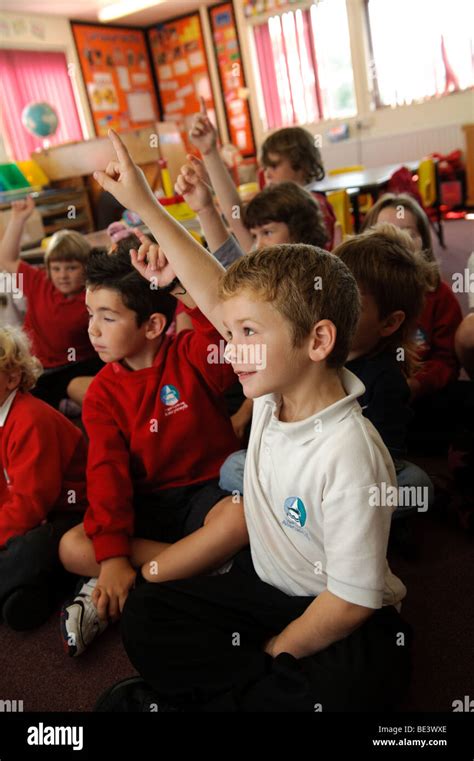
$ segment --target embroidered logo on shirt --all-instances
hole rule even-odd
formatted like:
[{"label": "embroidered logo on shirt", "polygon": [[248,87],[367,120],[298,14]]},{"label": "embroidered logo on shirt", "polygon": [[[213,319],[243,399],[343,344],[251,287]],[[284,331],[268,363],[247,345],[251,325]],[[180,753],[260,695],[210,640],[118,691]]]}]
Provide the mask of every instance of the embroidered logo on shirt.
[{"label": "embroidered logo on shirt", "polygon": [[167,406],[173,406],[178,403],[180,396],[178,389],[172,385],[166,385],[161,388],[160,394],[160,398],[163,404]]},{"label": "embroidered logo on shirt", "polygon": [[305,525],[307,516],[305,507],[303,502],[300,498],[292,496],[285,499],[284,507],[286,518],[283,524],[293,527],[302,527]]},{"label": "embroidered logo on shirt", "polygon": [[165,416],[171,415],[188,408],[188,405],[184,402],[179,402],[180,398],[180,394],[177,388],[173,385],[167,384],[160,389],[160,401],[168,408],[165,412]]}]

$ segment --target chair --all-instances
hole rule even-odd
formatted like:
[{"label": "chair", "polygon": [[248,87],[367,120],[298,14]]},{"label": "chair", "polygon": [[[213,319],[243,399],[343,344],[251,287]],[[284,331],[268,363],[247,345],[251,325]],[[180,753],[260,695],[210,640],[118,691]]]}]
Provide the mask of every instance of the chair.
[{"label": "chair", "polygon": [[334,211],[337,221],[341,228],[343,236],[353,234],[354,228],[349,197],[348,193],[344,190],[326,193],[326,197]]},{"label": "chair", "polygon": [[[365,214],[369,211],[373,204],[373,200],[370,194],[363,194],[358,196],[359,200],[359,212]],[[333,169],[328,171],[329,176],[333,176],[346,173],[363,171],[366,168],[362,165],[352,165],[352,166]]]},{"label": "chair", "polygon": [[[428,214],[441,246],[445,249],[444,234],[440,202],[439,182],[438,171],[438,161],[431,158],[426,158],[421,161],[417,169],[418,179],[418,189],[422,199],[424,207]],[[433,221],[429,213],[431,209],[435,216],[435,221]]]}]

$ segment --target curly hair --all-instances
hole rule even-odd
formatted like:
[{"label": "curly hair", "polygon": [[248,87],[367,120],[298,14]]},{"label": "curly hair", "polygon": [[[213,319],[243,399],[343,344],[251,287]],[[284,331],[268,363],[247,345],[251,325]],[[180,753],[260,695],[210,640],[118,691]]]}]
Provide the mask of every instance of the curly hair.
[{"label": "curly hair", "polygon": [[0,328],[0,372],[9,373],[19,370],[22,371],[18,388],[22,391],[28,391],[34,387],[38,378],[42,373],[43,369],[39,360],[31,354],[31,349],[29,340],[27,336],[20,328],[12,326],[5,326]]}]

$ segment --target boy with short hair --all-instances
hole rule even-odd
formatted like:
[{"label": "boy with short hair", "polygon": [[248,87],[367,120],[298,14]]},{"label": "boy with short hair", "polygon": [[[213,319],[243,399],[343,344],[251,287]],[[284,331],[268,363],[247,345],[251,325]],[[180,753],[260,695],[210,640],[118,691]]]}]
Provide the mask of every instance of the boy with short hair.
[{"label": "boy with short hair", "polygon": [[[158,206],[145,180],[115,132],[110,134],[119,160],[105,172],[97,172],[94,177],[125,206],[133,206],[156,236],[185,287],[192,288],[199,305],[229,342],[228,351],[247,396],[256,400],[245,475],[245,509],[252,559],[244,551],[226,575],[153,585],[141,583],[126,602],[122,631],[127,654],[144,679],[115,686],[100,703],[99,710],[131,710],[130,699],[150,711],[150,702],[169,701],[188,710],[252,711],[385,710],[397,701],[406,683],[408,666],[408,631],[396,611],[407,590],[388,568],[386,552],[392,509],[384,505],[373,507],[370,498],[386,484],[396,483],[391,457],[372,424],[363,417],[357,399],[365,389],[352,373],[342,369],[359,315],[357,284],[346,266],[336,257],[311,245],[273,246],[241,258],[227,272]],[[135,261],[143,275],[160,263],[153,256]],[[258,367],[252,359],[258,346],[265,347],[266,362]]]},{"label": "boy with short hair", "polygon": [[[83,420],[90,440],[87,473],[89,507],[83,524],[67,534],[61,542],[60,555],[65,568],[88,579],[73,602],[64,607],[62,619],[63,644],[70,655],[79,655],[105,627],[108,619],[117,619],[135,579],[135,569],[148,562],[144,574],[153,581],[180,578],[218,568],[248,542],[241,506],[233,503],[216,485],[220,464],[238,446],[221,394],[236,379],[230,365],[210,362],[210,351],[221,338],[177,281],[169,265],[148,275],[154,279],[151,285],[135,271],[130,260],[130,250],[151,251],[158,248],[142,235],[120,241],[115,252],[93,254],[88,264],[86,304],[90,314],[89,333],[94,348],[106,364],[88,389],[83,406]],[[181,331],[175,338],[165,335],[175,311],[175,295],[186,305],[195,329]]]}]

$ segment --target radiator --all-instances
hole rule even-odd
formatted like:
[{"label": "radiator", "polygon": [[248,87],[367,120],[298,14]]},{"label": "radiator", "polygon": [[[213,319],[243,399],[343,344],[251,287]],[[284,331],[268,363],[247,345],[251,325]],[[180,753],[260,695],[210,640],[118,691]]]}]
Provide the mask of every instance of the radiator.
[{"label": "radiator", "polygon": [[417,160],[434,152],[445,154],[457,149],[465,150],[465,137],[460,125],[449,125],[387,135],[369,137],[353,138],[337,143],[331,143],[323,134],[322,143],[322,152],[325,168],[329,169],[360,164],[368,168]]}]

